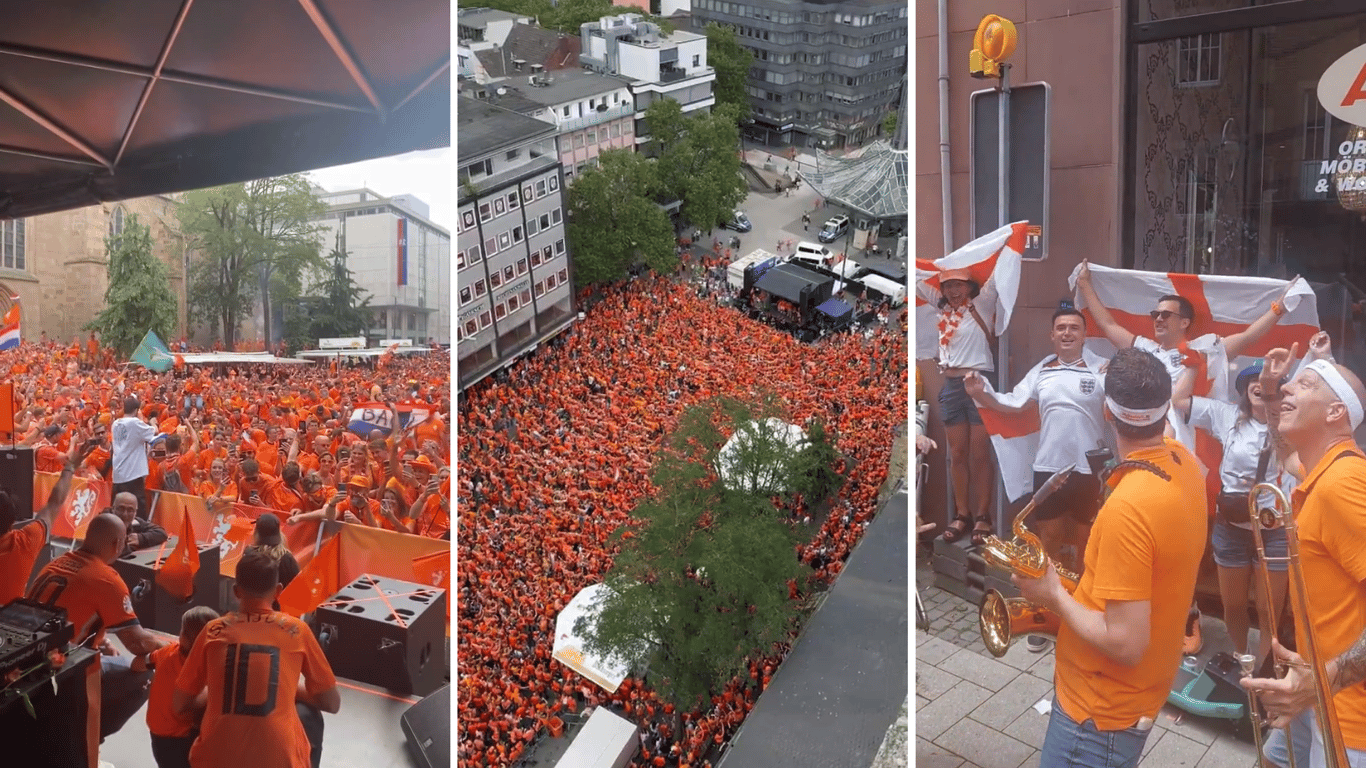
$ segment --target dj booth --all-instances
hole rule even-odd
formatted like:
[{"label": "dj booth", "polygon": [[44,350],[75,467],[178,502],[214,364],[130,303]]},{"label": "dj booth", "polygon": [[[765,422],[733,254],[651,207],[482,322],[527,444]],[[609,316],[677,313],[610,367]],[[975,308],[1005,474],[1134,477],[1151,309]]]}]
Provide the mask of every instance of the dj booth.
[{"label": "dj booth", "polygon": [[[55,673],[56,691],[51,673],[34,673],[0,693],[0,755],[0,764],[36,768],[94,768],[98,765],[99,729],[100,667],[97,652],[84,648],[68,652],[64,665]],[[32,708],[32,714],[24,701],[25,694]]]}]

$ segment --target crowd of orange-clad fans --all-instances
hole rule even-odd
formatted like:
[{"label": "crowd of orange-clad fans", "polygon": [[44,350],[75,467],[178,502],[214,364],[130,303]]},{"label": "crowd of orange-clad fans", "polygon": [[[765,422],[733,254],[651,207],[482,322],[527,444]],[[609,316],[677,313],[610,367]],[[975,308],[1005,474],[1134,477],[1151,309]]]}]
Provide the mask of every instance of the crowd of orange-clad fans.
[{"label": "crowd of orange-clad fans", "polygon": [[[122,415],[126,397],[137,397],[143,417],[165,437],[152,443],[146,480],[147,500],[158,490],[245,503],[292,514],[294,521],[324,516],[435,538],[450,538],[450,357],[446,351],[406,356],[387,355],[366,366],[334,361],[302,365],[182,365],[160,374],[134,365],[115,366],[112,354],[91,340],[66,346],[48,342],[29,343],[0,355],[0,365],[8,368],[16,399],[15,434],[0,436],[0,440],[34,447],[36,470],[58,472],[72,440],[98,438],[102,444],[84,462],[81,474],[110,481],[109,426]],[[354,408],[374,403],[397,407],[420,407],[431,416],[409,427],[382,432],[347,428]]]},{"label": "crowd of orange-clad fans", "polygon": [[[648,480],[654,456],[686,407],[722,395],[753,403],[768,393],[778,395],[795,424],[816,416],[831,428],[849,477],[818,533],[796,555],[813,568],[807,587],[832,581],[877,509],[898,428],[907,423],[906,316],[863,334],[837,335],[810,346],[700,297],[686,284],[651,277],[609,289],[571,332],[527,359],[465,392],[459,405],[458,578],[458,765],[507,766],[567,713],[602,704],[616,709],[642,728],[644,749],[636,765],[703,768],[738,727],[789,648],[785,645],[751,661],[749,677],[734,680],[707,705],[678,714],[640,681],[628,679],[612,695],[552,658],[555,617],[580,589],[602,581],[615,555],[605,542],[652,489]],[[796,600],[802,585],[792,584],[791,595]]]}]

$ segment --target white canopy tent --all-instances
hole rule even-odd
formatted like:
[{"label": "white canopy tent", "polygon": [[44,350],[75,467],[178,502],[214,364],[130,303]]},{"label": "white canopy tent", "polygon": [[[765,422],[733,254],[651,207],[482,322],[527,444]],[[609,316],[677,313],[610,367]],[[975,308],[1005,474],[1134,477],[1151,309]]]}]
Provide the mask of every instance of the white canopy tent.
[{"label": "white canopy tent", "polygon": [[[785,469],[779,460],[766,467],[751,466],[754,452],[770,440],[789,450],[783,459],[800,450],[807,441],[806,433],[798,426],[773,417],[760,422],[750,422],[739,428],[719,451],[717,458],[717,470],[723,482],[732,489],[752,491],[775,490]],[[739,474],[742,467],[745,471],[743,477]]]},{"label": "white canopy tent", "polygon": [[591,655],[584,650],[585,640],[575,632],[575,624],[580,617],[596,617],[601,609],[601,603],[611,592],[605,584],[598,583],[582,589],[557,616],[553,649],[554,658],[595,683],[610,693],[616,690],[629,673],[629,666],[618,661],[605,659]]}]

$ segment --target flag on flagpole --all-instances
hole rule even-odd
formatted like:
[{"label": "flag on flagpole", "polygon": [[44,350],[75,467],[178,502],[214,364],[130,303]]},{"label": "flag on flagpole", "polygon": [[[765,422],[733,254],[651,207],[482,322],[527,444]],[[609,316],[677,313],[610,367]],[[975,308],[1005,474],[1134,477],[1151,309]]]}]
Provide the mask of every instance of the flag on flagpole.
[{"label": "flag on flagpole", "polygon": [[[996,394],[996,400],[1011,408],[1025,406],[1025,410],[1017,414],[1002,413],[983,407],[978,408],[984,426],[990,437],[996,456],[1002,482],[1009,500],[1017,500],[1033,491],[1033,462],[1037,453],[1041,423],[1037,403],[1030,396],[1045,365],[1056,358],[1051,353],[1033,367],[1010,392]],[[1100,372],[1107,361],[1084,347],[1082,357],[1088,369],[1097,372],[1097,379],[1104,379]],[[986,393],[996,393],[990,382],[984,381]],[[1078,471],[1090,471],[1085,467],[1078,467]]]},{"label": "flag on flagpole", "polygon": [[278,598],[283,612],[299,617],[314,610],[340,590],[340,571],[341,567],[340,536],[335,534],[323,545],[295,579],[281,593]]},{"label": "flag on flagpole", "polygon": [[19,348],[21,341],[21,311],[18,295],[11,296],[12,305],[6,312],[0,326],[0,351]]},{"label": "flag on flagpole", "polygon": [[993,333],[999,337],[1007,329],[1017,297],[1028,222],[1016,222],[976,239],[943,258],[935,260],[916,259],[916,359],[933,359],[938,357],[938,311],[940,273],[952,270],[968,270],[981,291],[973,302],[984,319],[993,324]]},{"label": "flag on flagpole", "polygon": [[182,524],[179,537],[170,555],[157,571],[156,582],[171,595],[181,601],[187,600],[194,595],[194,580],[199,568],[199,552],[190,515],[186,513],[182,518]]},{"label": "flag on flagpole", "polygon": [[175,361],[174,356],[153,330],[149,330],[130,357],[130,361],[157,372],[164,372],[171,369]]}]

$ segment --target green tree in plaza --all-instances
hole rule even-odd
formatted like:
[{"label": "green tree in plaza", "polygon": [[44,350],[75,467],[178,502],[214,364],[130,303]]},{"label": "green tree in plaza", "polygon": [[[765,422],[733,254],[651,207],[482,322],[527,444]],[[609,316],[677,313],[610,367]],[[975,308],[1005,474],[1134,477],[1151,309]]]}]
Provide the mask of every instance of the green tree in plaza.
[{"label": "green tree in plaza", "polygon": [[162,339],[172,338],[177,324],[177,302],[170,285],[166,266],[153,255],[153,243],[149,227],[139,221],[137,215],[129,214],[120,234],[106,238],[105,244],[108,261],[108,287],[105,294],[105,309],[83,328],[99,333],[103,346],[114,348],[122,358],[131,354],[147,331],[152,330]]},{"label": "green tree in plaza", "polygon": [[326,268],[320,253],[319,234],[322,228],[317,222],[326,208],[304,176],[298,174],[257,180],[186,193],[178,211],[182,229],[197,253],[191,264],[190,307],[196,318],[222,330],[224,344],[231,349],[241,322],[259,297],[264,307],[265,337],[269,339],[275,322],[272,296],[283,289],[292,300],[308,270]]},{"label": "green tree in plaza", "polygon": [[[729,399],[718,399],[686,409],[660,456],[651,482],[660,492],[637,507],[633,514],[639,524],[616,532],[613,541],[621,547],[605,582],[611,593],[595,617],[581,619],[576,628],[590,653],[624,661],[642,672],[651,687],[682,710],[706,701],[735,677],[744,673],[750,658],[770,652],[774,643],[784,640],[800,609],[789,597],[788,582],[810,572],[796,557],[797,530],[776,508],[767,492],[799,483],[802,466],[793,462],[792,446],[769,426],[767,418],[779,415],[771,400],[754,406]],[[752,436],[744,450],[733,454],[723,482],[715,468],[728,430],[745,429]],[[755,485],[744,480],[752,477],[764,478]]]},{"label": "green tree in plaza", "polygon": [[291,350],[301,349],[320,338],[360,336],[371,324],[370,295],[356,284],[347,265],[349,254],[341,248],[339,233],[328,257],[327,267],[309,294],[286,306],[285,311],[286,342]]},{"label": "green tree in plaza", "polygon": [[567,230],[576,279],[582,285],[619,280],[624,277],[638,259],[658,273],[668,274],[677,268],[674,232],[668,216],[654,201],[658,186],[651,161],[628,149],[602,152],[598,166],[582,172],[568,188],[567,205],[569,216]]},{"label": "green tree in plaza", "polygon": [[715,108],[729,107],[738,122],[750,116],[751,110],[746,84],[754,59],[753,53],[740,44],[734,28],[711,22],[704,28],[707,41],[707,63],[715,72],[716,78],[714,88]]},{"label": "green tree in plaza", "polygon": [[742,175],[739,154],[738,118],[730,107],[721,107],[710,113],[683,115],[679,102],[664,98],[647,107],[645,118],[651,134],[646,150],[657,158],[657,174],[668,196],[682,201],[681,212],[684,218],[696,226],[710,229],[730,219],[734,211],[748,196],[748,184]]}]

